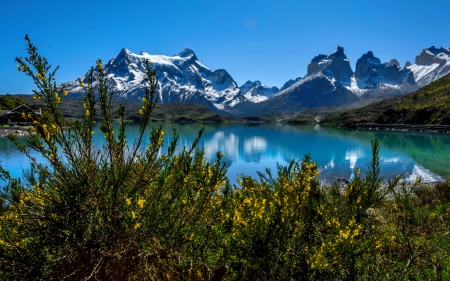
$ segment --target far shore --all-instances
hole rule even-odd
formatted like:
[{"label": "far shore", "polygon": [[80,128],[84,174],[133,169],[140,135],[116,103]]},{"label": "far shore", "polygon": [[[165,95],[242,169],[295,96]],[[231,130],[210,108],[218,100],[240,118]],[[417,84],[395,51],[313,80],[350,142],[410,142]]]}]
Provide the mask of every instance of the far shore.
[{"label": "far shore", "polygon": [[365,123],[346,123],[336,126],[336,127],[340,128],[344,128],[362,130],[370,130],[405,131],[422,132],[435,133],[443,133],[447,134],[450,133],[450,125],[431,125],[409,124],[387,124]]},{"label": "far shore", "polygon": [[0,137],[6,137],[11,134],[19,137],[23,136],[27,136],[29,135],[28,130],[29,127],[27,126],[20,126],[16,127],[0,127]]}]

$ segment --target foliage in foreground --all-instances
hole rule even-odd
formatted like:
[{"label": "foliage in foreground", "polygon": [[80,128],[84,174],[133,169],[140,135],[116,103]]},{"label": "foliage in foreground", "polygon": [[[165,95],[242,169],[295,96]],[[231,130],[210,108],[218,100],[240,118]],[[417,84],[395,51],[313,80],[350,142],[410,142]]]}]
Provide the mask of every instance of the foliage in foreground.
[{"label": "foliage in foreground", "polygon": [[[365,178],[360,177],[358,170],[350,184],[322,187],[316,178],[318,169],[308,156],[285,167],[279,166],[276,178],[268,171],[261,173],[258,180],[241,174],[238,187],[231,186],[226,177],[220,153],[212,164],[205,160],[203,151],[196,148],[196,142],[180,151],[176,149],[176,136],[164,155],[160,153],[164,134],[161,128],[152,128],[149,141],[143,139],[157,97],[155,73],[147,62],[147,88],[141,109],[140,136],[131,144],[127,144],[125,136],[126,123],[123,119],[123,106],[118,107],[119,129],[113,129],[111,98],[101,60],[85,81],[79,81],[86,91],[83,120],[71,123],[65,122],[60,109],[61,97],[67,92],[53,81],[54,75],[45,59],[38,55],[34,46],[28,41],[28,59],[18,59],[19,69],[32,77],[36,84],[35,98],[43,100],[51,112],[52,118],[37,119],[33,115],[34,133],[23,143],[11,136],[18,148],[29,156],[32,168],[20,179],[11,179],[6,171],[0,169],[0,178],[7,182],[1,191],[0,228],[0,277],[4,279],[63,280],[222,280],[272,280],[418,280],[450,278],[449,237],[450,193],[448,183],[431,188],[422,188],[417,184],[410,186],[399,183],[400,177],[385,186],[379,176],[378,143],[374,141],[371,167]],[[106,140],[101,147],[92,141],[96,104],[100,105],[102,120],[100,128]],[[29,150],[40,152],[47,163],[36,163]]]}]

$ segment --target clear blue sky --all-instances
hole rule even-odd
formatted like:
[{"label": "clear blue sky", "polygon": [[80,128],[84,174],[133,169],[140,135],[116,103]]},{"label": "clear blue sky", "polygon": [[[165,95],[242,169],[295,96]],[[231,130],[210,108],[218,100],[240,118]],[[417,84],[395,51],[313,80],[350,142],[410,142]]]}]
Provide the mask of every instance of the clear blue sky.
[{"label": "clear blue sky", "polygon": [[402,66],[408,60],[414,63],[415,56],[424,48],[434,45],[438,47],[450,47],[450,36],[448,32],[450,25],[450,0],[427,1],[419,0],[326,0],[317,1],[285,0],[258,1],[216,0],[127,0],[89,0],[68,1],[62,0],[0,0],[0,94],[30,93],[34,87],[30,78],[17,71],[14,60],[16,56],[26,57],[24,35],[28,34],[39,50],[54,66],[61,66],[56,79],[60,83],[70,81],[82,76],[100,58],[106,62],[117,55],[123,46],[136,53],[143,51],[153,54],[174,55],[187,47],[193,49],[201,62],[212,70],[223,68],[227,70],[240,86],[248,80],[258,80],[269,86],[281,86],[288,80],[305,75],[307,65],[314,56],[321,53],[328,54],[334,51],[338,45],[343,45],[354,69],[356,61],[362,54],[370,50],[384,62],[396,57]]}]

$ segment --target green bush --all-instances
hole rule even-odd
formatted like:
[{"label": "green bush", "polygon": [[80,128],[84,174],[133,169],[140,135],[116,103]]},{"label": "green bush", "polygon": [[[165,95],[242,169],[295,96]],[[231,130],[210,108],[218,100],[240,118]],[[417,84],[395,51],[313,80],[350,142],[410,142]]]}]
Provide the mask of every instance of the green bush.
[{"label": "green bush", "polygon": [[[196,143],[177,154],[175,150],[177,139],[176,132],[167,153],[158,157],[164,133],[160,127],[152,129],[148,147],[141,144],[156,100],[157,81],[148,61],[146,66],[148,87],[142,100],[140,134],[132,145],[126,143],[126,123],[123,118],[124,106],[119,106],[120,126],[114,131],[111,115],[111,99],[101,61],[97,61],[97,67],[91,69],[86,81],[78,81],[86,91],[84,102],[85,113],[82,121],[66,122],[60,110],[61,97],[68,92],[54,82],[55,70],[51,73],[47,61],[38,54],[27,37],[29,57],[24,60],[18,57],[19,70],[32,77],[38,89],[34,93],[34,98],[43,101],[49,108],[51,118],[38,118],[29,114],[34,126],[25,145],[11,137],[21,151],[30,156],[31,168],[24,181],[11,179],[4,171],[1,176],[10,180],[1,197],[7,204],[1,220],[1,250],[0,267],[4,278],[17,279],[67,279],[80,280],[84,278],[124,280],[131,277],[135,278],[154,279],[193,274],[200,270],[209,274],[204,265],[214,265],[218,257],[207,255],[218,242],[210,226],[221,215],[215,207],[217,198],[227,186],[224,166],[218,153],[215,163],[207,163],[201,150],[196,149]],[[106,140],[106,146],[97,148],[92,139],[95,109],[98,102],[103,117],[100,128]],[[38,164],[29,153],[30,149],[40,152],[47,162]]]},{"label": "green bush", "polygon": [[[33,123],[32,132],[24,144],[11,135],[18,149],[29,156],[31,167],[20,179],[14,179],[0,166],[0,180],[6,181],[0,197],[0,277],[5,280],[223,280],[303,280],[448,280],[450,276],[450,226],[449,184],[425,188],[418,182],[411,186],[401,182],[401,176],[386,184],[379,176],[378,141],[372,142],[372,162],[364,179],[356,170],[352,182],[325,187],[317,180],[318,168],[308,155],[301,161],[293,161],[287,166],[279,166],[275,177],[268,169],[256,179],[240,174],[238,187],[230,187],[219,151],[215,162],[206,162],[203,151],[196,148],[198,139],[189,147],[176,154],[177,132],[165,154],[158,156],[165,132],[159,127],[152,127],[148,146],[143,146],[143,139],[157,96],[157,81],[150,63],[146,62],[146,90],[140,111],[140,134],[133,144],[127,144],[123,105],[118,107],[119,127],[114,129],[112,118],[112,95],[108,90],[103,66],[100,60],[80,84],[86,92],[83,119],[69,123],[61,113],[60,104],[67,91],[54,81],[55,74],[27,37],[29,58],[17,58],[19,69],[31,77],[36,84],[35,99],[44,101],[50,114],[38,119],[32,115],[27,116]],[[94,116],[98,107],[102,118],[100,128],[106,142],[102,148],[93,142]],[[30,154],[31,150],[39,152],[46,160],[39,164]]]}]

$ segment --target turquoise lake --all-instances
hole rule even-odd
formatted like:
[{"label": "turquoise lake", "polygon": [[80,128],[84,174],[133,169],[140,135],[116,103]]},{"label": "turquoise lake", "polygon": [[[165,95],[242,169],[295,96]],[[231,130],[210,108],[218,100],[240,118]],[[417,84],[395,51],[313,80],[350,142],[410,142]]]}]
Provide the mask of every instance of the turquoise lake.
[{"label": "turquoise lake", "polygon": [[[318,165],[320,172],[319,177],[325,184],[329,184],[338,178],[350,179],[357,168],[361,168],[361,173],[365,174],[371,159],[371,140],[378,138],[380,145],[380,154],[381,174],[385,180],[393,179],[397,175],[404,174],[405,180],[411,181],[420,176],[425,181],[439,181],[450,180],[450,136],[441,134],[404,132],[376,131],[359,131],[328,128],[318,126],[294,126],[282,124],[235,124],[215,125],[207,124],[199,143],[200,147],[205,149],[207,160],[214,161],[217,150],[225,154],[224,159],[227,163],[228,173],[231,183],[235,183],[239,173],[257,177],[257,171],[263,171],[268,168],[275,172],[277,164],[286,165],[293,159],[301,159],[308,153]],[[0,138],[0,164],[15,177],[20,177],[23,169],[29,168],[28,159],[16,150],[13,144],[7,138]],[[175,124],[162,124],[166,133],[164,143],[166,149],[172,138],[171,132],[174,127],[180,135],[179,140],[179,147],[190,146],[201,128],[202,124]],[[127,131],[128,141],[131,145],[138,132],[138,126],[129,126]],[[104,139],[100,132],[95,132],[95,142],[101,146]],[[38,162],[40,158],[36,155]]]}]

